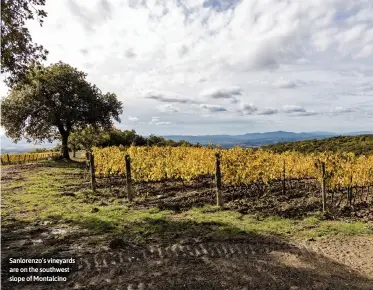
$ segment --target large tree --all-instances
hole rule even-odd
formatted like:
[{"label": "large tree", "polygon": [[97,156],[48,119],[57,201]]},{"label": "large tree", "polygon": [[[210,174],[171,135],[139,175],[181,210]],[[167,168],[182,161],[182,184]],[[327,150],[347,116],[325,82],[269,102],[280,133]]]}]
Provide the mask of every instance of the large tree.
[{"label": "large tree", "polygon": [[36,17],[41,26],[43,23],[43,18],[47,16],[46,12],[39,8],[45,5],[45,0],[1,0],[1,74],[6,73],[5,83],[11,87],[22,80],[25,76],[29,65],[33,63],[37,64],[46,59],[48,52],[41,46],[33,43],[28,29],[25,25],[26,21]]},{"label": "large tree", "polygon": [[7,97],[1,99],[1,124],[5,129],[5,134],[16,142],[23,138],[29,141],[41,141],[46,140],[51,141],[57,139],[62,140],[63,156],[69,160],[68,143],[69,134],[76,130],[81,130],[89,125],[94,128],[109,129],[114,125],[112,119],[121,122],[119,117],[122,112],[122,104],[112,92],[104,94],[95,86],[86,81],[86,74],[67,64],[60,62],[48,67],[35,67],[27,74],[25,82],[11,90]]}]

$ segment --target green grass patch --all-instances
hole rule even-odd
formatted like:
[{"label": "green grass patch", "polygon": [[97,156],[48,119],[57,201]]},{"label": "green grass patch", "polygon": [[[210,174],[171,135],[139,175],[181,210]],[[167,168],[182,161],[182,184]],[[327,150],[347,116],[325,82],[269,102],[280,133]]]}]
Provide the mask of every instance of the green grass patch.
[{"label": "green grass patch", "polygon": [[21,172],[21,176],[4,185],[2,189],[3,207],[1,214],[3,226],[7,227],[18,222],[52,221],[52,222],[80,228],[86,232],[90,243],[94,244],[105,236],[125,235],[139,242],[146,242],[150,240],[165,241],[190,237],[226,238],[253,235],[276,235],[284,238],[301,239],[315,237],[367,235],[373,235],[373,228],[371,223],[322,220],[318,215],[308,217],[301,220],[288,219],[277,217],[262,218],[257,216],[245,215],[235,211],[223,210],[214,206],[206,206],[179,213],[161,210],[154,208],[141,210],[137,209],[122,199],[116,198],[107,188],[98,190],[95,194],[89,190],[89,183],[85,177],[87,173],[79,163],[44,162],[45,166]]}]

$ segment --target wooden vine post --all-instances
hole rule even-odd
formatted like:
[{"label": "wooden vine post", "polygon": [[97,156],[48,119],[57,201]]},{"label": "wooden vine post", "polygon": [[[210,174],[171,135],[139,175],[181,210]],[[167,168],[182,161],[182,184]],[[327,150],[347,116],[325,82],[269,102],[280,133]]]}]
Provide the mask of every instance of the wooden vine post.
[{"label": "wooden vine post", "polygon": [[91,177],[91,188],[94,193],[96,191],[96,187],[95,172],[94,160],[94,156],[91,151],[89,154],[90,173]]},{"label": "wooden vine post", "polygon": [[282,179],[283,177],[282,184],[282,189],[284,196],[286,192],[286,167],[285,158],[283,161],[283,174]]},{"label": "wooden vine post", "polygon": [[223,206],[223,202],[221,188],[221,178],[220,159],[220,154],[218,153],[215,154],[216,160],[216,164],[215,168],[216,170],[215,174],[216,186],[216,196],[217,206]]},{"label": "wooden vine post", "polygon": [[7,154],[7,160],[9,166],[11,164],[9,154]]},{"label": "wooden vine post", "polygon": [[321,183],[322,191],[322,209],[324,214],[326,211],[326,175],[325,166],[325,162],[322,162],[321,166],[322,172],[322,185]]},{"label": "wooden vine post", "polygon": [[350,184],[348,188],[348,202],[351,207],[352,204],[353,190],[352,181],[353,177],[351,173],[350,179],[349,177]]},{"label": "wooden vine post", "polygon": [[126,174],[127,191],[127,195],[129,202],[132,202],[133,200],[133,191],[131,173],[131,160],[129,155],[127,153],[125,156]]}]

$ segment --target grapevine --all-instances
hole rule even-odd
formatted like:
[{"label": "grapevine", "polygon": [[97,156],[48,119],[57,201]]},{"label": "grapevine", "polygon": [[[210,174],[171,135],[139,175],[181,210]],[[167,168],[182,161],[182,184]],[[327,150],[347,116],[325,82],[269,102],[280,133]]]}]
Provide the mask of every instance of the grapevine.
[{"label": "grapevine", "polygon": [[12,164],[17,164],[24,163],[33,162],[41,160],[45,160],[51,157],[59,156],[60,154],[57,152],[44,152],[40,153],[32,153],[12,154],[1,154],[1,164],[5,165]]},{"label": "grapevine", "polygon": [[340,187],[363,186],[369,186],[373,184],[373,155],[356,157],[350,153],[324,153],[304,154],[296,152],[274,153],[260,149],[256,150],[236,147],[231,149],[218,149],[183,147],[136,147],[132,146],[128,148],[111,147],[101,148],[93,148],[97,174],[104,176],[118,175],[125,176],[125,164],[124,159],[126,154],[130,155],[132,162],[132,176],[135,181],[160,181],[168,179],[178,179],[189,180],[208,175],[213,176],[215,172],[215,152],[220,151],[221,159],[222,182],[231,185],[263,182],[267,184],[271,181],[281,179],[283,175],[284,163],[286,168],[286,179],[307,179],[312,178],[321,180],[322,176],[320,167],[321,162],[325,162],[328,188],[333,189]]}]

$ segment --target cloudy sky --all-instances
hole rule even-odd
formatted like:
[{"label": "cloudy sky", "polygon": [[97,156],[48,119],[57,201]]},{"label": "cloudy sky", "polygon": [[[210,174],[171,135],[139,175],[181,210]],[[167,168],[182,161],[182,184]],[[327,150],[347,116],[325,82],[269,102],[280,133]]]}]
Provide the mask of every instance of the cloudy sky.
[{"label": "cloudy sky", "polygon": [[[323,131],[344,132],[373,129],[373,0],[244,0],[240,1],[212,0],[48,0],[45,9],[49,13],[42,28],[36,22],[28,23],[33,39],[50,51],[47,64],[62,60],[88,73],[88,80],[96,85],[104,92],[114,92],[123,101],[124,111],[120,128],[135,129],[138,133],[146,135],[151,134],[235,134],[282,130],[299,132],[304,131]],[[1,96],[6,94],[7,88],[1,84]]]}]

